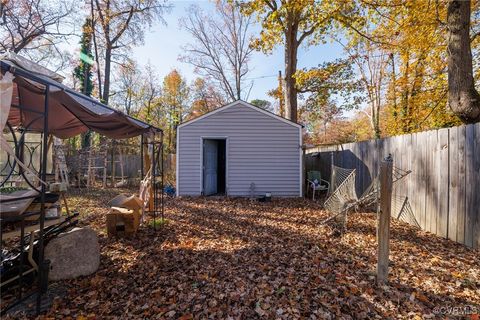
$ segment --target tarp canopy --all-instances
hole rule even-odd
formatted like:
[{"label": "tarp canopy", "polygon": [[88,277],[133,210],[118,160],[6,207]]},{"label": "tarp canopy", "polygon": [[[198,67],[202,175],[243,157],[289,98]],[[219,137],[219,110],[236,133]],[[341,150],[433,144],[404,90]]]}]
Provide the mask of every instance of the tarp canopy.
[{"label": "tarp canopy", "polygon": [[15,76],[12,104],[8,118],[9,125],[16,127],[22,127],[33,131],[44,132],[45,92],[47,87],[49,88],[48,101],[48,133],[64,139],[75,136],[90,129],[108,137],[118,139],[128,138],[151,132],[160,132],[161,130],[109,107],[91,98],[81,94],[60,83],[58,75],[44,68],[16,55],[11,55],[0,59],[1,73],[4,74],[8,71]]}]

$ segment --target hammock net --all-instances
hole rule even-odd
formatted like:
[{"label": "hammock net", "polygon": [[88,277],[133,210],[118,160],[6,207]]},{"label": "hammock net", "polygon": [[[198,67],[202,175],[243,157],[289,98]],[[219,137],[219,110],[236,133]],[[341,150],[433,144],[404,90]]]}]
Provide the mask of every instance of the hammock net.
[{"label": "hammock net", "polygon": [[[365,189],[360,197],[358,197],[355,190],[356,178],[356,170],[343,168],[332,165],[332,174],[329,195],[323,206],[329,211],[338,214],[346,212],[350,209],[361,205],[368,206],[377,203],[378,197],[378,193],[380,189],[380,180],[378,175],[374,178],[369,186]],[[398,218],[414,224],[419,225],[416,221],[410,205],[406,196],[394,196],[392,199],[392,215]],[[397,167],[393,167],[392,177],[394,186],[400,180],[406,176],[412,171],[407,171]]]},{"label": "hammock net", "polygon": [[[358,205],[362,205],[367,206],[375,204],[377,201],[377,196],[380,189],[380,180],[378,174],[373,180],[371,184],[367,187],[359,199]],[[412,171],[407,171],[400,168],[394,166],[392,171],[392,175],[393,185],[395,186],[396,182],[402,179]]]},{"label": "hammock net", "polygon": [[332,166],[332,176],[329,193],[330,194],[323,206],[328,210],[335,213],[339,213],[343,211],[349,204],[358,201],[355,189],[356,173],[356,169],[347,169],[335,166]]}]

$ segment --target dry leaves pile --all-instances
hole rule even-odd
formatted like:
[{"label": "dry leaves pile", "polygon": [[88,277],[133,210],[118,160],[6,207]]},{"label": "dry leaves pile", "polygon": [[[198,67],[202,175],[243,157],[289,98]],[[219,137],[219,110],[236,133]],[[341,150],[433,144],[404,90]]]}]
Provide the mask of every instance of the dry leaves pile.
[{"label": "dry leaves pile", "polygon": [[104,221],[107,201],[116,194],[112,191],[96,190],[71,196],[70,203],[84,214],[83,221],[99,231],[101,247],[101,265],[99,271],[91,276],[61,283],[68,288],[68,296],[58,299],[47,316],[59,318],[102,318],[108,316],[127,318],[157,318],[276,319],[393,318],[436,318],[434,307],[480,305],[480,276],[479,251],[470,249],[419,230],[398,221],[392,222],[391,263],[390,285],[379,288],[374,285],[376,260],[375,219],[374,214],[352,214],[349,219],[347,234],[342,238],[332,236],[332,230],[319,224],[327,215],[317,203],[301,199],[276,199],[271,203],[252,202],[246,199],[169,199],[166,205],[166,217],[170,222],[157,232],[144,226],[133,239],[110,239],[106,237]]}]

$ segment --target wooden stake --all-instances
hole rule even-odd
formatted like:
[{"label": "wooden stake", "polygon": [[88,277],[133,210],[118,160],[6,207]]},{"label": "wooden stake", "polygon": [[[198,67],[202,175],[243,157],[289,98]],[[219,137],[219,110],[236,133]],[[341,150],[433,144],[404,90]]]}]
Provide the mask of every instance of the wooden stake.
[{"label": "wooden stake", "polygon": [[377,285],[384,285],[388,280],[389,250],[390,226],[391,208],[392,190],[393,178],[392,180],[393,166],[393,159],[390,154],[380,165],[380,212],[378,217],[377,234],[378,248],[377,255],[378,253],[377,270]]}]

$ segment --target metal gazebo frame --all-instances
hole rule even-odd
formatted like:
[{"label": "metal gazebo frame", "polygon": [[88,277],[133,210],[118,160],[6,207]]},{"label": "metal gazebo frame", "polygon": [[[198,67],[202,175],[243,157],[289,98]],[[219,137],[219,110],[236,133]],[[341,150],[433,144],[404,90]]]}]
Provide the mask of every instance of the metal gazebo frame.
[{"label": "metal gazebo frame", "polygon": [[151,164],[152,174],[151,187],[153,198],[153,208],[145,211],[145,212],[153,215],[153,229],[157,231],[156,224],[158,214],[164,222],[164,191],[163,193],[164,182],[163,139],[163,132],[159,132],[159,136],[155,134],[149,139],[141,135],[141,178],[144,179],[144,158],[145,146],[152,149],[152,155]]},{"label": "metal gazebo frame", "polygon": [[[12,105],[12,107],[22,110],[26,110],[38,114],[38,118],[30,122],[24,130],[22,137],[18,140],[14,137],[15,153],[23,161],[24,134],[29,130],[28,126],[38,119],[43,118],[43,131],[39,133],[42,135],[40,168],[38,173],[42,181],[46,181],[47,173],[48,137],[48,131],[49,125],[48,121],[49,101],[50,83],[42,83],[45,87],[44,112],[39,112],[28,108],[21,103],[18,105]],[[35,291],[38,292],[37,303],[37,312],[40,313],[41,295],[46,292],[45,284],[45,274],[48,270],[45,270],[44,251],[44,236],[45,214],[45,205],[46,185],[42,183],[39,190],[31,184],[29,179],[25,175],[25,171],[19,166],[18,172],[32,188],[40,192],[40,196],[41,200],[38,233],[38,254],[37,263],[39,267],[38,274],[38,286]],[[21,256],[21,262],[19,270],[20,282],[18,297],[16,301],[2,310],[2,314],[10,309],[14,306],[23,301],[32,294],[23,296],[23,292],[24,260]],[[25,230],[24,221],[24,216],[21,215],[10,220],[21,221],[20,251],[22,256],[25,248],[24,237]],[[42,80],[32,75],[30,75],[26,72],[15,70],[14,73],[19,73],[24,77],[36,81]],[[7,177],[0,185],[1,188],[7,183],[8,179],[18,164],[14,160],[11,172]],[[12,70],[9,68],[2,62],[1,67],[3,72]],[[0,246],[3,247],[2,234],[0,229]],[[7,124],[13,134],[14,132],[8,121]],[[5,219],[0,219],[0,222],[5,221]],[[29,197],[37,197],[38,195]]]},{"label": "metal gazebo frame", "polygon": [[[12,125],[7,122],[7,126],[12,133],[16,156],[23,161],[25,133],[30,132],[40,133],[42,135],[40,165],[38,176],[43,181],[47,181],[47,161],[49,146],[49,107],[51,87],[58,88],[90,103],[112,111],[118,114],[119,112],[89,97],[72,90],[57,82],[47,77],[39,76],[35,73],[0,60],[0,66],[2,74],[10,72],[16,76],[32,81],[43,86],[42,95],[44,97],[43,108],[41,112],[29,106],[24,105],[20,98],[18,106],[12,103],[11,107],[38,115],[28,124],[21,128],[22,132],[20,139],[16,138]],[[38,229],[38,255],[37,261],[38,266],[36,283],[37,287],[28,294],[22,295],[26,284],[22,281],[25,274],[23,267],[27,266],[22,253],[26,252],[24,215],[16,216],[13,220],[21,223],[20,238],[19,244],[21,257],[20,258],[21,264],[19,270],[19,287],[17,299],[1,311],[1,315],[37,292],[36,310],[39,314],[41,310],[42,295],[48,290],[48,271],[49,263],[45,261],[44,256],[45,222],[47,186],[42,183],[40,188],[33,186],[25,175],[24,169],[14,160],[9,173],[4,180],[0,182],[0,187],[4,186],[13,173],[23,177],[28,184],[40,194],[31,197],[40,197],[40,211]],[[153,215],[154,223],[159,213],[163,219],[164,204],[163,199],[163,130],[153,127],[140,120],[134,119],[138,123],[144,125],[153,134],[154,140],[144,143],[151,145],[156,156],[152,157],[152,168],[156,168],[152,172],[152,187],[154,199]],[[43,130],[29,130],[29,126],[43,118]],[[3,247],[2,232],[0,228],[0,253]],[[141,148],[143,156],[144,137],[141,133]],[[64,226],[57,225],[57,232],[64,230]],[[0,224],[4,221],[12,221],[12,219],[0,218]],[[33,237],[30,237],[30,247],[33,243]],[[158,200],[159,184],[161,196]],[[19,170],[14,172],[17,165]],[[143,168],[143,157],[142,158],[142,170]],[[21,197],[14,200],[21,200]]]}]

